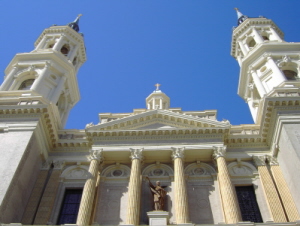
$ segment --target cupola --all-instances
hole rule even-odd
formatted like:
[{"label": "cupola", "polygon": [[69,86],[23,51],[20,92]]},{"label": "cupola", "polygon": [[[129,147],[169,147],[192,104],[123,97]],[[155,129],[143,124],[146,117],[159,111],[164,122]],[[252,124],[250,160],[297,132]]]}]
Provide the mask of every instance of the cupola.
[{"label": "cupola", "polygon": [[170,99],[166,94],[161,91],[159,87],[161,86],[161,85],[157,83],[155,86],[156,86],[156,90],[153,91],[146,99],[146,106],[147,110],[165,109],[169,109],[170,105]]}]

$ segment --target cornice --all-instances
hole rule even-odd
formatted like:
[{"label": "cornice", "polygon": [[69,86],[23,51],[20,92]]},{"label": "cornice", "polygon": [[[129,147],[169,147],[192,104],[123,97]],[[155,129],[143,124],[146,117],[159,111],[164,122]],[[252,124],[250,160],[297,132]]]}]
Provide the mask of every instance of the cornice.
[{"label": "cornice", "polygon": [[131,115],[126,117],[101,124],[89,126],[86,128],[87,132],[95,132],[99,130],[118,130],[123,129],[121,130],[132,128],[132,129],[143,126],[148,125],[154,122],[164,122],[175,126],[184,127],[216,127],[229,128],[231,124],[227,121],[220,122],[216,120],[201,118],[195,116],[182,114],[183,113],[176,113],[171,111],[165,110],[153,110],[151,111],[145,112],[134,115]]}]

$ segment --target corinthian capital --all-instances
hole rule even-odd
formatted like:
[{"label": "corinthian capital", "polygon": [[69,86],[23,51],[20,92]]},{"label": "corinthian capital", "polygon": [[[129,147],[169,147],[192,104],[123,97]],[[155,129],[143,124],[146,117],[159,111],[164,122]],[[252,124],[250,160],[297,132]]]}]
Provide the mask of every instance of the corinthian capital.
[{"label": "corinthian capital", "polygon": [[253,160],[256,166],[265,166],[266,164],[265,159],[266,161],[266,156],[253,156]]},{"label": "corinthian capital", "polygon": [[226,153],[226,146],[223,146],[219,147],[213,147],[213,157],[216,161],[219,157],[224,157]]},{"label": "corinthian capital", "polygon": [[91,161],[92,160],[97,160],[98,162],[102,162],[104,158],[103,157],[103,149],[97,149],[93,150],[94,149],[90,150],[90,156],[87,158]]},{"label": "corinthian capital", "polygon": [[279,165],[279,164],[276,158],[272,156],[267,156],[267,159],[269,163],[269,165],[274,166],[275,165]]},{"label": "corinthian capital", "polygon": [[184,152],[185,148],[184,147],[180,148],[171,147],[173,151],[172,150],[172,154],[171,156],[174,161],[176,158],[182,158],[183,160],[184,156]]},{"label": "corinthian capital", "polygon": [[130,152],[131,152],[130,158],[133,160],[136,159],[142,160],[143,158],[142,151],[143,153],[143,148],[137,149],[130,148]]}]

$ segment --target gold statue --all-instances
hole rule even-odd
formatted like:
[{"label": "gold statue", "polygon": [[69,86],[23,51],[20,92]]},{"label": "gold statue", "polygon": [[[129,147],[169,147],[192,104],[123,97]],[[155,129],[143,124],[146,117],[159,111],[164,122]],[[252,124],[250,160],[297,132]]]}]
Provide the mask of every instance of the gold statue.
[{"label": "gold statue", "polygon": [[147,177],[145,178],[148,180],[151,192],[152,192],[154,200],[154,207],[156,211],[163,211],[164,203],[164,197],[165,197],[167,192],[160,186],[160,182],[158,181],[156,181],[156,186],[155,186],[151,183],[149,178]]}]

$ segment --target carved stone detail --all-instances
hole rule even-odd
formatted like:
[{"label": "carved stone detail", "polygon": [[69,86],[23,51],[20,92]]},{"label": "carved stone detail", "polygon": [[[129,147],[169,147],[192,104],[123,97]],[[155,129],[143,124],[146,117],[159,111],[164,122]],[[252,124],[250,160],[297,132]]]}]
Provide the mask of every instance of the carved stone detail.
[{"label": "carved stone detail", "polygon": [[253,156],[253,160],[256,166],[265,166],[266,164],[265,159],[266,161],[266,156]]},{"label": "carved stone detail", "polygon": [[213,147],[214,152],[213,153],[213,157],[215,160],[219,158],[220,157],[225,157],[226,151],[226,146],[221,146],[223,147]]},{"label": "carved stone detail", "polygon": [[142,151],[143,153],[143,148],[137,149],[130,148],[130,152],[131,152],[130,158],[133,160],[136,159],[142,160],[143,158]]},{"label": "carved stone detail", "polygon": [[270,165],[273,166],[279,165],[279,164],[276,158],[272,156],[267,156],[267,159]]},{"label": "carved stone detail", "polygon": [[61,160],[63,161],[55,161],[53,162],[54,166],[54,169],[60,169],[61,170],[65,165],[65,161]]},{"label": "carved stone detail", "polygon": [[173,151],[172,150],[172,154],[171,156],[174,161],[176,158],[182,158],[183,160],[184,156],[185,147],[184,149],[184,147],[180,148],[171,147]]},{"label": "carved stone detail", "polygon": [[103,155],[103,149],[97,149],[93,150],[94,149],[90,150],[90,156],[87,158],[91,161],[92,160],[97,160],[98,162],[102,162],[104,160]]}]

